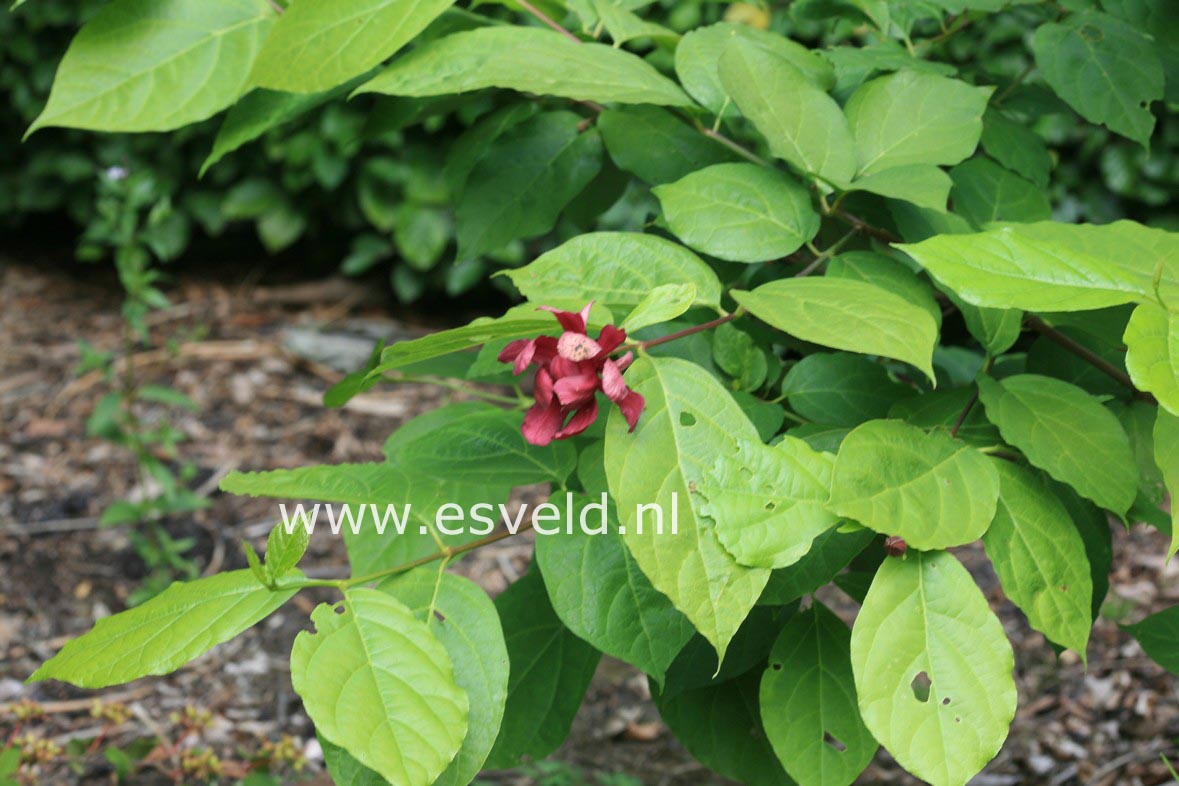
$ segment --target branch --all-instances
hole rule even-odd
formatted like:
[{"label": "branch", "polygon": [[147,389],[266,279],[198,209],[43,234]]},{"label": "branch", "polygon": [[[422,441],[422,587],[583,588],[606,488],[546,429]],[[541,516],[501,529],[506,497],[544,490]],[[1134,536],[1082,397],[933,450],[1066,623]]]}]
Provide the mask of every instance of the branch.
[{"label": "branch", "polygon": [[518,4],[526,11],[544,24],[576,43],[582,43],[581,39],[555,21],[527,0],[517,0]]},{"label": "branch", "polygon": [[720,326],[742,316],[745,312],[742,307],[738,307],[734,312],[708,322],[681,330],[670,334],[646,341],[638,342],[637,347],[643,350],[679,339],[684,337]]}]

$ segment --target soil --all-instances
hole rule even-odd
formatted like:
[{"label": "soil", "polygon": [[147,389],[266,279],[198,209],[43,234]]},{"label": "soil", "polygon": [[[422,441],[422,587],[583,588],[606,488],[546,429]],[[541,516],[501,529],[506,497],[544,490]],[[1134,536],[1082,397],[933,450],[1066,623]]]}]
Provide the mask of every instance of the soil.
[{"label": "soil", "polygon": [[[38,768],[35,783],[108,784],[116,782],[102,749],[150,737],[162,740],[128,784],[168,784],[184,751],[215,750],[231,775],[269,742],[284,740],[307,760],[304,770],[283,782],[329,784],[312,727],[290,687],[287,654],[316,602],[334,599],[327,590],[305,592],[262,624],[170,675],[101,691],[84,691],[56,682],[22,684],[37,666],[99,618],[124,608],[145,572],[124,529],[98,527],[98,517],[109,503],[145,493],[134,463],[124,450],[86,434],[86,419],[109,387],[101,374],[76,375],[81,337],[99,350],[118,350],[123,342],[120,295],[114,281],[81,269],[0,261],[0,746],[16,734],[52,740],[76,756],[59,755]],[[169,291],[174,307],[151,315],[152,346],[134,356],[137,379],[175,387],[197,403],[194,413],[145,404],[140,415],[149,421],[165,416],[187,436],[180,453],[199,469],[191,485],[210,502],[205,510],[167,522],[173,536],[194,538],[193,556],[203,573],[246,566],[238,545],[244,538],[261,550],[273,519],[269,502],[220,494],[216,484],[229,470],[292,467],[316,463],[379,460],[383,439],[406,419],[453,399],[451,392],[419,385],[377,388],[336,411],[321,406],[322,392],[366,355],[373,337],[399,338],[470,315],[398,309],[379,286],[338,279],[282,283],[250,266],[221,267],[215,279],[180,277]],[[1118,626],[1179,601],[1179,565],[1165,566],[1166,539],[1142,525],[1114,530],[1115,567],[1109,599],[1092,635],[1087,666],[1071,653],[1057,654],[1003,597],[980,548],[958,550],[997,608],[1015,648],[1020,707],[1004,750],[973,782],[976,786],[1158,784],[1172,781],[1161,756],[1179,756],[1179,696],[1176,679],[1151,662]],[[728,783],[694,762],[660,723],[641,673],[604,658],[565,746],[553,757],[594,778],[622,772],[648,786],[703,786]],[[531,547],[526,538],[513,538],[472,553],[456,568],[496,595],[526,569]],[[312,575],[344,575],[347,566],[339,539],[316,537],[307,561]],[[568,774],[531,771],[488,773],[480,780],[503,784],[577,784]],[[881,752],[857,784],[918,784]],[[91,714],[94,698],[102,702],[127,716],[104,720]],[[833,589],[828,599],[850,620],[855,604]],[[33,701],[41,714],[23,720]]]}]

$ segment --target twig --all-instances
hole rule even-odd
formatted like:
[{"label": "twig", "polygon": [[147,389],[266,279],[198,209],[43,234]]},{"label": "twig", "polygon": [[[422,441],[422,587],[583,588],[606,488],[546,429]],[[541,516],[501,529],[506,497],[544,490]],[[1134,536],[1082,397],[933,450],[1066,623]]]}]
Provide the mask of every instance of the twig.
[{"label": "twig", "polygon": [[859,232],[876,238],[886,243],[896,243],[903,242],[903,239],[890,231],[870,224],[862,219],[840,208],[833,208],[831,214],[846,222]]},{"label": "twig", "polygon": [[581,43],[581,39],[555,21],[527,0],[517,0],[518,4],[529,13],[544,24],[576,43]]},{"label": "twig", "polygon": [[644,350],[700,332],[714,328],[731,321],[744,314],[744,309],[739,307],[734,312],[707,322],[647,341],[639,342],[637,346]]},{"label": "twig", "polygon": [[976,386],[974,392],[949,432],[952,437],[957,437],[959,431],[975,405],[979,399],[979,392]]}]

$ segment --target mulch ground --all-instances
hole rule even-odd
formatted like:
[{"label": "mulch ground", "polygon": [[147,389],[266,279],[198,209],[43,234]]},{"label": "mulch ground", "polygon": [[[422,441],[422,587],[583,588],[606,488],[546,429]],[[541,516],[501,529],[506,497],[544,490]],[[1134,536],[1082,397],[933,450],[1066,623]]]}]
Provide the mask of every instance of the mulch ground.
[{"label": "mulch ground", "polygon": [[[287,658],[294,635],[308,627],[307,613],[331,593],[306,592],[256,628],[170,675],[103,691],[82,691],[60,683],[22,684],[37,666],[100,617],[122,609],[144,572],[124,530],[98,527],[98,515],[110,502],[148,492],[125,451],[85,435],[85,421],[107,387],[100,374],[76,375],[80,338],[105,351],[123,343],[118,289],[104,276],[0,261],[0,746],[16,733],[53,741],[76,752],[72,768],[64,755],[38,770],[36,783],[94,784],[115,782],[101,748],[149,737],[164,740],[129,784],[166,784],[184,752],[214,749],[230,771],[279,739],[307,758],[306,770],[289,782],[328,784],[310,722],[290,688]],[[379,460],[381,443],[401,422],[450,400],[453,394],[415,384],[377,389],[337,411],[321,407],[322,391],[364,356],[373,337],[401,338],[422,331],[421,315],[399,314],[378,287],[336,280],[273,284],[245,269],[236,277],[179,280],[170,293],[175,307],[152,315],[153,346],[132,359],[138,379],[173,386],[197,402],[197,413],[166,411],[171,422],[188,436],[181,453],[200,469],[192,485],[208,498],[209,508],[168,524],[171,534],[195,539],[194,556],[203,573],[246,566],[238,545],[243,538],[262,549],[274,515],[269,502],[219,494],[216,483],[230,470],[293,467],[316,463]],[[1118,625],[1179,601],[1179,565],[1164,566],[1165,538],[1140,525],[1128,532],[1114,528],[1115,574],[1103,617],[1094,628],[1087,667],[1070,652],[1059,658],[1004,598],[980,548],[958,551],[994,602],[1015,645],[1020,708],[1004,750],[973,783],[979,786],[1156,784],[1172,782],[1160,755],[1179,756],[1179,683],[1147,659]],[[642,674],[605,658],[582,707],[569,742],[555,757],[591,774],[625,773],[650,786],[703,786],[726,783],[695,763],[659,723]],[[457,568],[496,594],[526,569],[531,545],[519,537],[470,554]],[[342,575],[347,567],[339,540],[316,537],[307,561],[313,575]],[[882,753],[857,783],[916,784]],[[488,783],[536,784],[543,776],[520,771],[483,775]],[[94,698],[115,707],[115,721],[92,716]],[[856,607],[844,596],[831,596],[842,613]],[[145,405],[142,417],[162,418],[164,410]],[[32,701],[41,714],[24,720]]]}]

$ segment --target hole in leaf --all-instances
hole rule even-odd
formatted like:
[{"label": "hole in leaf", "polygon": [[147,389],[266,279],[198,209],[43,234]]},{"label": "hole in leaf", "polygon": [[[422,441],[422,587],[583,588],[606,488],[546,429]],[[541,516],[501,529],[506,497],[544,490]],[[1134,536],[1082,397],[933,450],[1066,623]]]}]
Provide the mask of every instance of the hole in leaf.
[{"label": "hole in leaf", "polygon": [[1059,589],[1063,592],[1067,592],[1069,590],[1068,589],[1067,585],[1061,585]]},{"label": "hole in leaf", "polygon": [[923,704],[929,700],[930,691],[932,683],[926,672],[922,671],[915,676],[911,682],[910,686],[915,698]]},{"label": "hole in leaf", "polygon": [[780,663],[773,663],[772,666],[773,670],[778,671],[780,671],[783,667],[784,666]]},{"label": "hole in leaf", "polygon": [[836,751],[843,752],[847,750],[847,746],[829,732],[825,730],[823,739],[824,743],[835,749]]},{"label": "hole in leaf", "polygon": [[950,705],[951,701],[950,697],[945,697],[942,701],[942,706],[946,706]]},{"label": "hole in leaf", "polygon": [[955,717],[955,722],[957,723],[961,723],[961,717]]},{"label": "hole in leaf", "polygon": [[679,421],[682,426],[689,427],[694,426],[698,420],[690,413],[685,411],[680,413]]},{"label": "hole in leaf", "polygon": [[764,507],[765,511],[771,511],[775,510],[777,503],[772,500],[766,503]]},{"label": "hole in leaf", "polygon": [[338,604],[332,608],[336,614],[343,615],[347,612],[343,604]]},{"label": "hole in leaf", "polygon": [[434,616],[441,622],[446,622],[446,617],[439,611],[435,609]]}]

